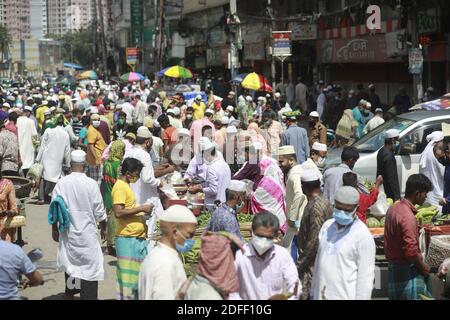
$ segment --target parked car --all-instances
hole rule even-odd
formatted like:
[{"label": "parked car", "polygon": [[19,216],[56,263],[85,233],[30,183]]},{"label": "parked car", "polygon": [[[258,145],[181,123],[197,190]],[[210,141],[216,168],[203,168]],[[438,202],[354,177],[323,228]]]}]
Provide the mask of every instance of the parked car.
[{"label": "parked car", "polygon": [[[377,153],[384,145],[385,132],[390,129],[398,129],[400,132],[400,147],[396,152],[396,156],[398,175],[402,194],[404,194],[407,179],[411,175],[419,172],[419,163],[421,154],[429,142],[425,138],[431,133],[435,131],[442,131],[442,122],[450,123],[450,110],[442,111],[419,111],[403,114],[395,117],[366,135],[353,145],[360,153],[360,158],[354,167],[354,172],[366,178],[370,181],[375,181],[377,168]],[[326,168],[336,166],[341,163],[341,158],[342,149],[333,149],[329,154],[326,164]]]}]

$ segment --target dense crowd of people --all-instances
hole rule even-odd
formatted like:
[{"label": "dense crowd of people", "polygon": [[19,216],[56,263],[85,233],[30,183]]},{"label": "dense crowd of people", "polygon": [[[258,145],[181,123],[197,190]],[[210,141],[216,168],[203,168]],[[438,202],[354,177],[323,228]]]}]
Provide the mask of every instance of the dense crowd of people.
[{"label": "dense crowd of people", "polygon": [[[237,96],[232,90],[218,97],[211,86],[206,86],[206,96],[199,95],[186,102],[181,92],[170,96],[154,82],[146,81],[124,85],[94,82],[73,88],[24,83],[19,87],[1,91],[0,130],[0,154],[1,162],[0,205],[2,216],[0,248],[0,273],[0,299],[18,299],[17,274],[26,274],[31,285],[43,284],[42,277],[20,248],[14,246],[15,230],[3,223],[19,213],[12,183],[7,177],[24,176],[34,181],[38,205],[49,204],[49,221],[52,225],[52,239],[58,243],[57,265],[65,274],[67,300],[80,293],[82,299],[98,299],[98,281],[104,280],[103,255],[99,238],[106,241],[109,254],[117,257],[117,299],[189,299],[193,300],[224,299],[266,300],[271,299],[371,299],[375,274],[375,242],[365,223],[366,209],[375,204],[382,184],[388,197],[397,202],[387,214],[385,248],[389,266],[390,297],[394,299],[416,299],[429,271],[420,254],[414,205],[421,204],[441,185],[442,195],[436,199],[446,208],[450,189],[443,186],[444,170],[437,185],[433,182],[432,170],[443,162],[449,169],[450,146],[445,139],[431,138],[426,157],[433,163],[426,165],[432,175],[413,175],[407,180],[405,198],[401,199],[394,153],[399,137],[399,131],[390,130],[385,133],[385,145],[377,155],[377,178],[372,190],[364,190],[360,177],[352,171],[360,153],[351,144],[384,123],[386,111],[372,84],[367,90],[358,85],[358,92],[350,90],[345,100],[340,87],[318,83],[312,104],[307,86],[299,80],[298,86],[288,82],[279,86],[274,96],[243,92]],[[201,237],[200,259],[194,276],[188,279],[180,255],[193,249],[198,220],[192,210],[182,205],[169,205],[174,185],[187,185],[187,195],[201,201],[213,215]],[[245,243],[236,215],[244,211],[253,215],[251,240]],[[340,165],[324,171],[328,149],[335,146],[343,147]],[[394,113],[407,112],[412,103],[402,89],[394,103]],[[335,140],[329,138],[329,129],[335,132]]]}]

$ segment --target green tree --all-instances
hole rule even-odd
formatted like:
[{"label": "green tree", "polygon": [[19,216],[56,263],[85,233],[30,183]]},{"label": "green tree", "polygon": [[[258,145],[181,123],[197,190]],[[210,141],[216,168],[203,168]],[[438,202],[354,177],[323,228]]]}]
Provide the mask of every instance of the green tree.
[{"label": "green tree", "polygon": [[5,53],[9,51],[9,47],[11,46],[12,42],[12,38],[6,26],[2,25],[0,25],[0,49],[2,56],[2,62],[4,59]]}]

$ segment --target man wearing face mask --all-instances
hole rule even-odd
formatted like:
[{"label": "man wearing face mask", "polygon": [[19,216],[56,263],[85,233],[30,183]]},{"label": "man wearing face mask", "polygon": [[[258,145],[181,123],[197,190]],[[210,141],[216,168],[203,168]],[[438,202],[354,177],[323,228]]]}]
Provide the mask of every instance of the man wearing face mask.
[{"label": "man wearing face mask", "polygon": [[139,300],[175,300],[178,292],[183,284],[187,279],[183,264],[179,254],[185,254],[193,248],[195,242],[194,238],[197,224],[197,220],[192,212],[184,206],[174,205],[166,210],[159,218],[160,222],[161,238],[154,249],[153,248],[143,262],[140,269],[138,290],[139,294]]},{"label": "man wearing face mask", "polygon": [[298,300],[302,292],[302,288],[298,276],[298,272],[294,262],[286,249],[281,246],[274,244],[274,240],[279,236],[279,219],[270,212],[261,212],[255,216],[252,225],[252,238],[251,242],[244,245],[244,252],[240,251],[236,253],[235,265],[237,270],[240,284],[239,294],[231,294],[229,299],[258,300],[267,300],[271,298],[282,298],[286,294],[293,294],[289,299]]},{"label": "man wearing face mask", "polygon": [[233,121],[236,120],[234,111],[235,108],[234,107],[230,105],[229,107],[228,105],[225,111],[224,116],[228,117],[231,120],[229,121]]},{"label": "man wearing face mask", "polygon": [[395,155],[397,151],[399,144],[399,136],[400,132],[394,128],[390,130],[386,131],[385,138],[385,144],[383,148],[378,152],[377,157],[377,177],[381,175],[383,178],[383,184],[385,192],[388,198],[394,199],[394,202],[400,199],[400,189],[398,177],[397,166]]},{"label": "man wearing face mask", "polygon": [[301,182],[302,188],[307,198],[308,202],[304,210],[304,214],[299,224],[298,241],[298,252],[297,267],[299,271],[299,276],[302,283],[303,292],[301,298],[303,300],[308,300],[311,286],[311,282],[313,274],[315,260],[319,243],[319,233],[324,222],[332,218],[333,206],[323,195],[320,188],[321,184],[320,177],[315,170],[302,171],[301,178]]},{"label": "man wearing face mask", "polygon": [[391,206],[387,213],[386,218],[384,236],[384,246],[386,258],[389,262],[388,268],[389,276],[389,299],[394,300],[420,300],[420,294],[427,296],[431,296],[427,287],[428,277],[430,273],[430,267],[424,262],[421,250],[419,244],[419,230],[417,221],[415,216],[417,212],[415,205],[423,205],[427,197],[427,193],[432,190],[432,185],[429,179],[422,174],[410,175],[406,183],[405,198]]},{"label": "man wearing face mask", "polygon": [[206,228],[206,231],[218,232],[223,231],[228,232],[237,236],[242,240],[243,238],[240,229],[239,223],[236,216],[242,209],[244,205],[244,199],[246,195],[246,183],[241,181],[232,180],[226,191],[226,202],[223,204],[213,212],[212,217]]},{"label": "man wearing face mask", "polygon": [[358,129],[357,131],[359,140],[362,137],[364,128],[365,126],[364,117],[368,115],[367,114],[365,109],[366,107],[367,101],[363,100],[361,100],[358,105],[357,107],[353,108],[352,113],[353,111],[353,116],[354,120],[358,123]]},{"label": "man wearing face mask", "polygon": [[375,257],[376,249],[374,239],[366,225],[356,217],[356,213],[360,197],[359,193],[355,188],[346,186],[339,189],[336,194],[335,201],[335,207],[333,211],[333,218],[324,223],[319,234],[319,244],[314,269],[310,296],[315,300],[371,300],[375,274]]},{"label": "man wearing face mask", "polygon": [[279,161],[279,165],[283,172],[286,178],[286,215],[288,227],[289,227],[283,239],[283,246],[288,249],[292,247],[293,260],[296,261],[296,255],[297,251],[296,244],[296,236],[298,232],[298,222],[301,220],[307,200],[302,190],[300,179],[302,172],[302,167],[297,163],[295,149],[293,146],[284,146],[279,148],[278,153]]},{"label": "man wearing face mask", "polygon": [[310,170],[315,171],[320,178],[321,183],[322,185],[323,180],[323,176],[319,168],[323,168],[325,164],[327,155],[327,145],[316,142],[312,145],[311,152],[311,154],[307,161],[302,164],[302,170]]},{"label": "man wearing face mask", "polygon": [[310,118],[311,131],[310,132],[309,137],[309,141],[311,148],[315,142],[318,142],[322,144],[326,144],[327,142],[327,128],[321,123],[319,119],[319,115],[317,111],[314,111],[309,114]]},{"label": "man wearing face mask", "polygon": [[348,96],[346,107],[349,109],[352,109],[356,107],[358,103],[357,98],[355,95],[355,91],[354,90],[350,90]]},{"label": "man wearing face mask", "polygon": [[100,118],[98,114],[91,114],[91,123],[88,128],[87,133],[87,139],[88,143],[87,150],[87,162],[89,166],[88,176],[97,182],[100,187],[102,176],[102,155],[107,146],[98,128],[100,125]]},{"label": "man wearing face mask", "polygon": [[327,169],[324,173],[323,177],[324,187],[324,195],[333,205],[335,200],[335,195],[337,191],[343,184],[343,174],[348,172],[352,172],[355,165],[359,158],[359,152],[356,148],[352,147],[345,147],[342,152],[341,159],[342,163],[339,166]]},{"label": "man wearing face mask", "polygon": [[186,115],[185,119],[182,124],[183,124],[183,128],[190,130],[191,126],[193,122],[193,111],[192,107],[188,107],[186,110]]}]

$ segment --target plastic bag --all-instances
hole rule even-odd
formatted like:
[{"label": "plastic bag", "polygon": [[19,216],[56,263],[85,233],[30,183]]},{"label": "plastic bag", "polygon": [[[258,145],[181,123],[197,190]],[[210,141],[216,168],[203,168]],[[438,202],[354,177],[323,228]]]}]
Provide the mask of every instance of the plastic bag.
[{"label": "plastic bag", "polygon": [[387,210],[389,209],[389,205],[387,201],[387,197],[385,193],[380,191],[376,202],[369,210],[370,210],[370,214],[374,216],[375,217],[382,217],[386,216]]},{"label": "plastic bag", "polygon": [[438,275],[443,276],[447,274],[449,272],[450,268],[450,257],[443,262],[439,268],[438,273]]},{"label": "plastic bag", "polygon": [[27,178],[29,178],[33,179],[41,177],[43,172],[43,165],[42,165],[38,163],[34,163],[30,168],[27,174]]}]

